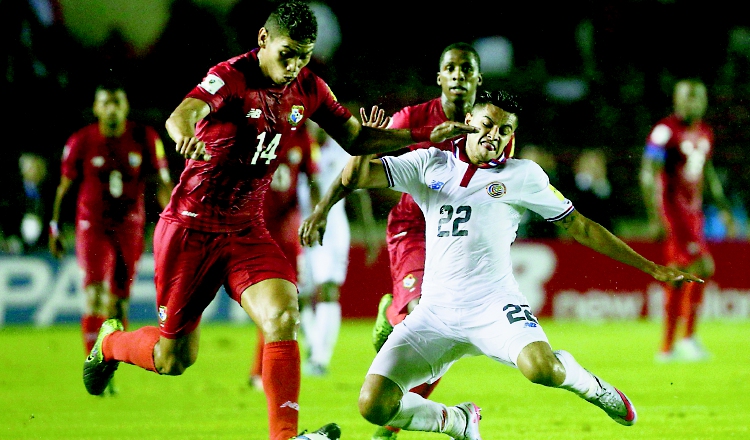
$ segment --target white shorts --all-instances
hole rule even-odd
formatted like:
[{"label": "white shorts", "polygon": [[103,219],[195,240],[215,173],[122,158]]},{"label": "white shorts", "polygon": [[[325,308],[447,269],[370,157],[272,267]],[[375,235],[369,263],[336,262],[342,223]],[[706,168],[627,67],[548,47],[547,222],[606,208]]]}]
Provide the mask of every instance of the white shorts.
[{"label": "white shorts", "polygon": [[300,295],[304,296],[312,294],[317,286],[327,282],[332,282],[338,285],[342,285],[346,277],[349,261],[349,252],[351,241],[350,228],[343,201],[339,201],[330,211],[327,220],[327,225],[324,237],[323,246],[318,245],[304,248],[302,256],[303,262],[302,268],[299,278],[299,285]]},{"label": "white shorts", "polygon": [[427,382],[431,383],[443,376],[454,362],[463,357],[483,355],[509,366],[516,367],[516,361],[523,348],[531,343],[541,341],[548,342],[547,336],[528,307],[526,297],[519,293],[509,293],[493,298],[493,302],[472,308],[450,308],[420,303],[393,331],[371,364],[368,374],[377,374],[391,379],[405,392],[417,385]]}]

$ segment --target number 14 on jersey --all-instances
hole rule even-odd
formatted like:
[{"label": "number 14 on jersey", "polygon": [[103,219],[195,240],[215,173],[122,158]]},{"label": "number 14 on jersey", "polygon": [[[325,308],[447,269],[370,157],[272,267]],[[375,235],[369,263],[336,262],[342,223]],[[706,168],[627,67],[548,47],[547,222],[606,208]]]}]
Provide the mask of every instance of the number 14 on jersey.
[{"label": "number 14 on jersey", "polygon": [[255,165],[259,159],[266,159],[265,165],[270,164],[271,160],[275,159],[277,156],[275,152],[280,142],[281,134],[276,134],[267,146],[264,145],[264,141],[267,133],[263,132],[257,136],[258,142],[255,153],[251,161],[251,165]]}]

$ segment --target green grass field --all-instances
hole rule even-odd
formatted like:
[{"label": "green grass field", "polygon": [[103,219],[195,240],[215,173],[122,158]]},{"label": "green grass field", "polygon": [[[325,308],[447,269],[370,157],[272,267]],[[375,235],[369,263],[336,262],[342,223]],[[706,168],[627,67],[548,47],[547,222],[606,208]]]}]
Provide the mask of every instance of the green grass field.
[{"label": "green grass field", "polygon": [[[432,397],[449,405],[472,400],[483,408],[482,434],[484,439],[699,439],[750,438],[750,322],[705,322],[700,329],[703,341],[715,356],[706,363],[661,365],[654,364],[654,349],[658,345],[660,326],[652,322],[630,322],[595,324],[542,321],[554,348],[563,348],[573,353],[582,365],[625,391],[637,406],[639,421],[634,427],[623,427],[610,420],[602,411],[568,392],[532,385],[517,371],[482,358],[461,359],[446,375]],[[83,352],[78,325],[68,325],[42,329],[11,327],[0,329],[0,439],[264,439],[268,436],[264,395],[249,388],[246,382],[256,333],[253,326],[203,325],[199,361],[181,377],[160,377],[130,365],[121,365],[115,377],[120,395],[107,398],[88,396],[81,381]],[[369,439],[374,427],[359,416],[356,405],[360,384],[374,354],[369,335],[372,321],[345,321],[329,375],[324,378],[302,378],[300,429],[314,429],[333,420],[342,426],[342,439]],[[399,434],[399,440],[440,438],[444,435],[408,432]]]}]

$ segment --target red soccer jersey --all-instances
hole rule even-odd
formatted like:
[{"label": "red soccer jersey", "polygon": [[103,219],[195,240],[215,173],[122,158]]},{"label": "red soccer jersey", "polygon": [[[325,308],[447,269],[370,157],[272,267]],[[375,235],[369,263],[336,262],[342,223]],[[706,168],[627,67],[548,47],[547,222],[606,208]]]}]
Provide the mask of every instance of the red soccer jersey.
[{"label": "red soccer jersey", "polygon": [[295,80],[287,86],[273,87],[262,73],[257,60],[257,49],[218,64],[210,69],[207,76],[187,96],[205,101],[211,106],[211,113],[197,124],[196,135],[206,143],[206,152],[212,156],[209,161],[188,160],[174,191],[169,204],[161,215],[165,220],[179,223],[185,227],[211,232],[235,232],[263,221],[263,202],[273,174],[293,139],[293,133],[309,117],[323,128],[341,126],[351,117],[351,113],[337,101],[325,82],[307,68],[303,68]]},{"label": "red soccer jersey", "polygon": [[663,186],[662,201],[663,211],[669,230],[680,240],[687,242],[703,242],[703,216],[702,207],[703,197],[704,165],[713,153],[714,136],[711,128],[705,122],[698,122],[692,125],[686,125],[677,115],[672,115],[658,122],[651,131],[647,140],[646,155],[653,160],[663,163],[664,167],[660,177]]},{"label": "red soccer jersey", "polygon": [[278,157],[279,164],[273,175],[272,181],[264,203],[265,215],[265,220],[267,224],[280,219],[291,211],[298,208],[297,188],[300,172],[312,177],[319,170],[312,156],[312,140],[307,130],[300,128],[294,135],[289,148]]},{"label": "red soccer jersey", "polygon": [[102,136],[97,123],[86,126],[72,135],[68,140],[63,151],[61,173],[73,182],[79,182],[76,218],[78,222],[82,220],[109,228],[125,223],[142,227],[145,223],[145,182],[148,177],[160,173],[168,172],[168,165],[165,157],[163,144],[158,134],[153,128],[128,121],[123,135],[117,138],[106,138]]},{"label": "red soccer jersey", "polygon": [[[448,120],[443,110],[440,97],[417,105],[405,107],[393,115],[389,127],[394,129],[415,128],[438,125]],[[391,210],[388,216],[387,227],[387,235],[390,237],[408,230],[413,233],[424,234],[425,230],[425,221],[422,211],[414,201],[411,195],[403,193],[399,201]],[[423,142],[411,145],[408,149],[413,150],[434,146],[447,151],[452,151],[452,144],[449,140],[438,144],[433,144],[429,142]]]}]

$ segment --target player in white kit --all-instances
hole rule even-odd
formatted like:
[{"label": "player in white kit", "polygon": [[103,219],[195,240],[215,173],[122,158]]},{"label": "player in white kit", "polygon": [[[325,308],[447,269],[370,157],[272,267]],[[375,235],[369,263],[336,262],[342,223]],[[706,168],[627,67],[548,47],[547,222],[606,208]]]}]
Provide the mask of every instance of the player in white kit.
[{"label": "player in white kit", "polygon": [[625,394],[580,366],[568,351],[553,351],[543,330],[532,312],[513,275],[510,251],[521,216],[528,209],[561,226],[577,241],[605,255],[649,274],[659,281],[675,280],[703,282],[695,276],[648,261],[604,228],[577,212],[571,202],[550,185],[546,173],[534,161],[503,158],[503,149],[517,128],[519,108],[514,97],[504,92],[483,92],[478,95],[471,113],[466,115],[466,122],[479,130],[455,140],[453,153],[434,148],[417,150],[395,157],[358,156],[351,159],[342,174],[342,183],[349,188],[389,188],[411,194],[424,213],[426,221],[426,259],[421,301],[414,311],[398,324],[372,363],[360,392],[359,409],[364,418],[377,425],[388,425],[407,430],[445,433],[455,439],[481,439],[479,431],[480,408],[470,401],[449,407],[407,391],[416,385],[437,380],[461,357],[483,355],[518,369],[532,383],[569,390],[602,409],[619,424],[630,426],[636,422],[636,410]]},{"label": "player in white kit", "polygon": [[[340,286],[345,282],[349,261],[349,252],[351,241],[350,226],[345,207],[344,200],[340,200],[330,210],[327,220],[329,233],[326,237],[324,245],[316,243],[309,247],[305,247],[301,256],[299,287],[301,331],[306,345],[307,356],[303,364],[303,373],[314,376],[321,376],[326,374],[331,360],[341,325]],[[313,156],[318,169],[315,179],[319,187],[327,189],[337,177],[351,156],[329,136],[314,123],[309,123],[308,127],[316,145],[313,149]],[[354,193],[363,223],[365,237],[373,237],[374,222],[369,194],[365,189]],[[312,213],[312,201],[304,179],[300,179],[300,186],[298,193],[302,217],[307,218]],[[375,251],[376,244],[366,240],[367,249]]]}]

